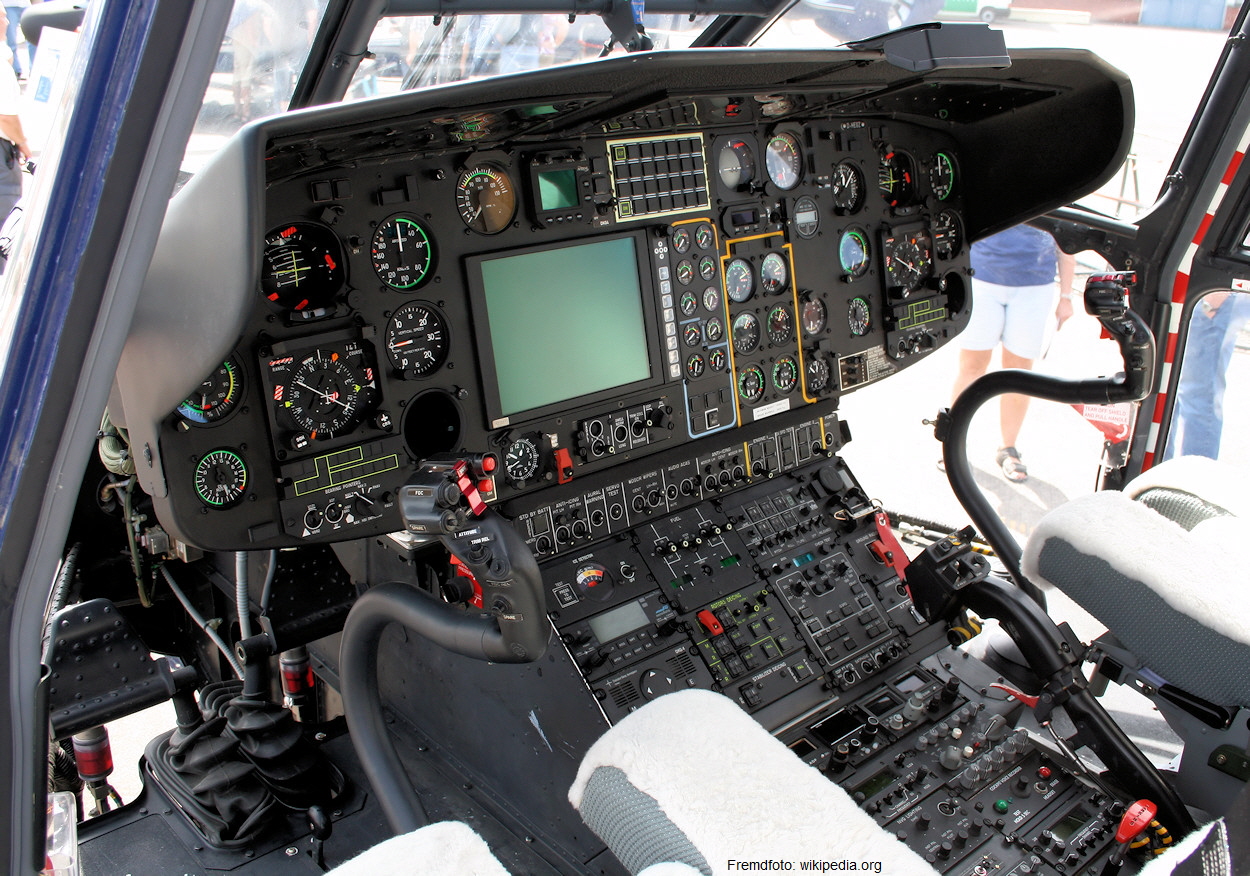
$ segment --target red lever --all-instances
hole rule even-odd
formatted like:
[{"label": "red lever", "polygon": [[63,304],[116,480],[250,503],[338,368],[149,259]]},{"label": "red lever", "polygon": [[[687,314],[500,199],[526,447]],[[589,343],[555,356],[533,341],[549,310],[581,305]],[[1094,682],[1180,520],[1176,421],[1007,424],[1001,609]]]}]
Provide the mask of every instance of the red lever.
[{"label": "red lever", "polygon": [[1127,844],[1147,829],[1156,816],[1158,807],[1150,801],[1142,799],[1135,802],[1128,807],[1121,819],[1115,838],[1118,844]]},{"label": "red lever", "polygon": [[456,556],[450,554],[450,560],[453,571],[457,576],[466,578],[471,582],[473,594],[468,600],[468,604],[477,608],[484,608],[483,594],[482,589],[480,584],[470,569]]},{"label": "red lever", "polygon": [[1030,708],[1036,708],[1040,698],[1041,697],[1028,695],[1020,691],[1000,683],[992,683],[990,687],[1002,690],[1012,697]]},{"label": "red lever", "polygon": [[487,505],[482,499],[465,461],[461,460],[456,463],[453,470],[456,480],[457,486],[468,502],[471,512],[476,516],[481,516],[487,509]]},{"label": "red lever", "polygon": [[901,578],[905,578],[905,571],[909,563],[908,559],[900,544],[893,533],[888,516],[884,511],[876,511],[874,517],[878,536],[878,540],[869,544],[870,551],[884,564],[894,569],[895,573]]}]

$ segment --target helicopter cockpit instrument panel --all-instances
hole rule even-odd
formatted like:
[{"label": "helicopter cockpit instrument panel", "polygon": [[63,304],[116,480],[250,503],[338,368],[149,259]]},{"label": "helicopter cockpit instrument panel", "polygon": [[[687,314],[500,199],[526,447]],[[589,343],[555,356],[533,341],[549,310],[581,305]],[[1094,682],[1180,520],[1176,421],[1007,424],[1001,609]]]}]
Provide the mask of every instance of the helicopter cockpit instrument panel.
[{"label": "helicopter cockpit instrument panel", "polygon": [[[978,70],[920,84],[869,53],[847,68],[819,52],[736,54],[732,71],[703,51],[591,65],[576,86],[529,101],[541,73],[458,86],[457,106],[440,103],[438,90],[286,115],[247,128],[242,147],[200,172],[170,209],[211,199],[212,190],[242,189],[255,207],[232,234],[251,251],[251,264],[236,269],[221,325],[239,326],[198,386],[159,421],[157,468],[167,489],[153,488],[163,522],[185,541],[211,550],[276,547],[377,535],[402,528],[394,496],[420,460],[445,452],[475,455],[480,495],[515,515],[573,499],[577,509],[550,512],[526,538],[539,555],[554,554],[806,461],[837,441],[828,418],[842,395],[890,376],[953,338],[970,316],[968,241],[1025,208],[1005,192],[987,209],[982,196],[999,183],[991,142],[1001,113],[1027,116],[1043,97],[1065,105],[1081,87],[1011,88],[1000,71]],[[1105,87],[1074,52],[1070,70],[1046,75]],[[182,248],[176,220],[162,237],[155,264]],[[940,114],[930,111],[934,87],[951,97]],[[1018,184],[1026,194],[1045,183],[1041,178]]]}]

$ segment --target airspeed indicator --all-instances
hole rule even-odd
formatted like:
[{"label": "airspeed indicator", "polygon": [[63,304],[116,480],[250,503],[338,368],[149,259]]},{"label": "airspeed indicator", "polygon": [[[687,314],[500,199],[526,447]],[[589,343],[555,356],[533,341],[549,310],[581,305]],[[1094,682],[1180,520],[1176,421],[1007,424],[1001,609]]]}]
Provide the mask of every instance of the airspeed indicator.
[{"label": "airspeed indicator", "polygon": [[404,290],[413,288],[421,284],[428,278],[433,259],[433,247],[428,235],[422,226],[413,219],[403,216],[393,216],[380,224],[373,235],[371,245],[371,261],[376,274],[382,282],[393,289]]}]

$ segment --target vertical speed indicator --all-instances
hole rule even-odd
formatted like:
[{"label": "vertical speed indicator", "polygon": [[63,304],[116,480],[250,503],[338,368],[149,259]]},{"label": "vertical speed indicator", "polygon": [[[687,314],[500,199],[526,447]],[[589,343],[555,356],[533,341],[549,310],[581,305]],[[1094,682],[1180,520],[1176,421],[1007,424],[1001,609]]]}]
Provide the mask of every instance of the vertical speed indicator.
[{"label": "vertical speed indicator", "polygon": [[405,378],[424,377],[437,371],[446,360],[450,347],[447,325],[442,316],[430,306],[419,302],[409,302],[396,310],[388,323],[385,336],[385,345],[390,362]]}]

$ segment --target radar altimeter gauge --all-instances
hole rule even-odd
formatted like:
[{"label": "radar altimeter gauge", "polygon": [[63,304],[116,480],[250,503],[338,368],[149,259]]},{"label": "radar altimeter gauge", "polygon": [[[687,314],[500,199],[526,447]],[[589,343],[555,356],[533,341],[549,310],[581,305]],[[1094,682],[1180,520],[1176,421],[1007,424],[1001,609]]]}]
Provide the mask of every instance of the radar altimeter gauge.
[{"label": "radar altimeter gauge", "polygon": [[195,392],[178,406],[177,413],[186,421],[200,425],[205,425],[217,422],[233,411],[243,394],[242,372],[240,366],[232,359],[228,359],[202,382]]},{"label": "radar altimeter gauge", "polygon": [[246,464],[237,451],[221,448],[211,451],[200,458],[195,467],[194,482],[197,496],[210,508],[221,509],[236,504],[244,495],[248,482],[248,472]]},{"label": "radar altimeter gauge", "polygon": [[262,292],[268,301],[286,310],[297,312],[308,312],[330,306],[345,283],[345,270],[339,241],[332,231],[317,223],[297,222],[275,228],[265,236],[261,277]]},{"label": "radar altimeter gauge", "polygon": [[456,186],[456,208],[462,220],[469,229],[484,234],[495,234],[505,229],[511,222],[516,212],[516,198],[515,187],[508,173],[499,165],[487,162],[470,167],[458,176]]}]

